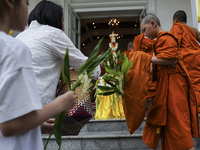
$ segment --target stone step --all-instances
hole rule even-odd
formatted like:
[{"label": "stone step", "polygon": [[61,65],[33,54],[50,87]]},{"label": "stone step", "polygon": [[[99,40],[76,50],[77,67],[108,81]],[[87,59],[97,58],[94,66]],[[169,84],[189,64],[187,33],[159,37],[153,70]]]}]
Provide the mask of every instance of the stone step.
[{"label": "stone step", "polygon": [[[100,134],[87,135],[81,136],[63,136],[62,139],[62,143],[61,150],[150,150],[142,140],[142,134],[136,134],[129,136],[131,135],[125,135],[122,133],[113,132],[113,134],[107,134],[105,133],[100,135]],[[54,150],[58,149],[58,147],[55,141],[54,137],[52,137],[47,147],[47,150]],[[43,137],[44,141],[45,142],[47,138],[48,137]]]},{"label": "stone step", "polygon": [[[97,133],[95,132],[105,132],[105,133],[117,131],[115,132],[121,132],[129,134],[128,128],[127,127],[126,120],[124,119],[117,119],[101,120],[97,120],[91,119],[82,129],[79,134],[79,135],[83,135],[92,134],[93,132]],[[147,119],[144,119],[144,120],[140,126],[134,133],[137,134],[141,134],[143,133],[143,129],[145,124],[145,120]]]},{"label": "stone step", "polygon": [[[93,135],[75,136],[63,136],[62,139],[62,143],[61,150],[151,150],[142,140],[142,134],[126,135],[118,135],[120,134],[112,135],[106,134],[102,135],[94,134]],[[53,135],[47,147],[47,150],[56,150],[58,149],[58,145],[56,144],[54,136]],[[194,139],[194,144],[195,150],[200,150],[200,140],[195,138]],[[44,145],[46,142],[46,138],[47,140],[48,136],[43,136]],[[157,150],[161,150],[160,142],[159,142]]]}]

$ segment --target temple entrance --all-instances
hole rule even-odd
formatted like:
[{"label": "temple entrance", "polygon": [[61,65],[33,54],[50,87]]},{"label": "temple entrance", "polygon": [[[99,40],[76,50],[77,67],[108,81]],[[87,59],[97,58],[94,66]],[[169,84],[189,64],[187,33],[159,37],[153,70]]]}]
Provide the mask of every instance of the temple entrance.
[{"label": "temple entrance", "polygon": [[[109,41],[109,35],[114,31],[118,36],[117,42],[120,43],[118,49],[122,51],[126,50],[128,42],[133,41],[134,37],[140,33],[139,24],[140,24],[140,20],[145,13],[148,6],[149,1],[145,0],[140,1],[132,0],[123,0],[125,1],[118,0],[112,1],[114,0],[107,0],[99,2],[95,0],[85,1],[87,0],[65,0],[65,8],[64,12],[65,16],[65,32],[70,38],[76,46],[78,48],[87,56],[88,56],[101,38],[104,37],[100,50],[100,53],[107,50]],[[108,23],[113,19],[117,19],[117,24],[113,25]]]}]

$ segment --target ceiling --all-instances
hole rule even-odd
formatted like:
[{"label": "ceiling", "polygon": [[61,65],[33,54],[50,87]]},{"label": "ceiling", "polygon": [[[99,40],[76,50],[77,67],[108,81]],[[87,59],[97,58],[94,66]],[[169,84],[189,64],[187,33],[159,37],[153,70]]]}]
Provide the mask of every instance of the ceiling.
[{"label": "ceiling", "polygon": [[[81,46],[85,45],[93,41],[94,40],[99,39],[102,37],[109,38],[108,34],[111,34],[113,30],[114,31],[121,37],[119,38],[133,38],[137,35],[140,34],[139,23],[140,25],[140,17],[143,13],[145,10],[148,0],[114,0],[116,1],[110,0],[73,0],[70,4],[73,10],[77,13],[81,20]],[[108,25],[109,20],[113,18],[115,18],[119,21],[120,21],[119,25],[113,28]]]}]

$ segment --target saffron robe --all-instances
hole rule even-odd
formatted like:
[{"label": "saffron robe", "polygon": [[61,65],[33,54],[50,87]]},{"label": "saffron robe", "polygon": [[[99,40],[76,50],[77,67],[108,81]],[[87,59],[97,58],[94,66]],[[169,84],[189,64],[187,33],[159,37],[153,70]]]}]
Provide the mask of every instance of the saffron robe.
[{"label": "saffron robe", "polygon": [[[133,51],[141,51],[145,52],[150,55],[152,56],[153,54],[153,42],[154,44],[155,40],[145,38],[144,35],[144,33],[143,33],[139,35],[138,35],[134,38],[133,45]],[[151,98],[155,96],[156,90],[156,81],[154,82],[152,82],[152,75],[150,75],[149,86],[149,88],[148,93],[146,98],[149,99],[147,98]]]},{"label": "saffron robe", "polygon": [[178,23],[177,23],[173,25],[170,31],[178,40],[178,41],[180,48],[180,52],[182,59],[183,62],[190,76],[195,92],[197,100],[199,114],[200,112],[200,47],[197,41],[197,36],[191,27],[188,26],[184,24]]},{"label": "saffron robe", "polygon": [[143,134],[143,140],[151,149],[156,149],[158,144],[159,138],[161,135],[161,146],[162,150],[173,150],[177,149],[183,150],[191,148],[194,146],[192,136],[198,138],[199,128],[199,118],[198,114],[197,103],[194,91],[191,81],[186,68],[183,63],[180,59],[180,55],[178,49],[177,39],[169,32],[161,32],[158,36],[153,46],[156,57],[163,59],[174,60],[178,61],[175,66],[170,67],[162,65],[157,65],[157,91],[155,96],[151,103],[150,107],[147,114],[147,118]]},{"label": "saffron robe", "polygon": [[146,102],[146,96],[148,91],[148,87],[150,71],[150,66],[151,56],[144,52],[140,51],[135,51],[137,52],[130,52],[129,55],[129,60],[133,60],[133,65],[126,76],[126,83],[124,89],[124,93],[122,97],[122,102],[127,125],[130,133],[131,134],[139,127],[143,120],[145,116]]}]

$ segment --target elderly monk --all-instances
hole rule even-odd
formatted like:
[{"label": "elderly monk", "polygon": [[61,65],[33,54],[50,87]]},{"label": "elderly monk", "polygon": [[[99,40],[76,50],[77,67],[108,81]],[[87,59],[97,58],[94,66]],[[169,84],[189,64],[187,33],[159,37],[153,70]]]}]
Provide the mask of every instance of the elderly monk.
[{"label": "elderly monk", "polygon": [[[133,45],[133,51],[142,51],[152,56],[153,54],[153,42],[154,44],[155,40],[150,39],[142,33],[143,34],[138,35],[134,38]],[[156,90],[156,82],[152,82],[152,74],[150,77],[149,84],[148,93],[146,98],[148,99],[149,98],[153,98],[155,96]],[[155,67],[155,64],[152,64],[152,67]]]},{"label": "elderly monk", "polygon": [[200,35],[198,31],[196,29],[186,25],[187,21],[187,17],[185,12],[181,10],[180,10],[176,12],[173,17],[173,25],[170,31],[178,40],[180,48],[180,52],[182,60],[189,74],[195,91],[197,102],[198,108],[199,114],[200,112],[200,47],[197,41],[199,41],[200,43]]},{"label": "elderly monk", "polygon": [[177,40],[172,34],[168,32],[164,32],[160,24],[159,20],[156,16],[152,14],[147,14],[142,20],[140,26],[143,32],[148,38],[152,39],[157,38],[153,45],[154,54],[150,62],[157,64],[156,71],[157,89],[155,97],[152,101],[149,109],[147,114],[147,118],[143,134],[143,140],[151,149],[156,149],[160,136],[161,138],[161,150],[194,150],[193,137],[198,138],[199,128],[198,112],[196,99],[188,73],[180,58],[178,49]]}]

